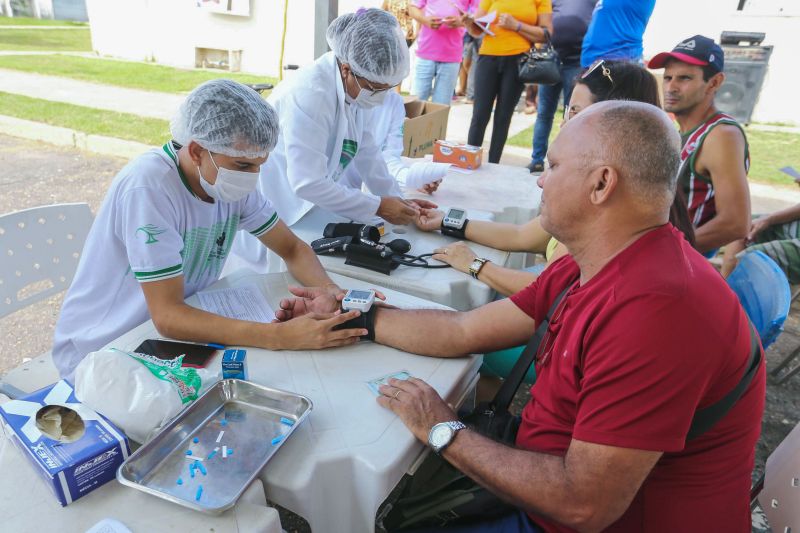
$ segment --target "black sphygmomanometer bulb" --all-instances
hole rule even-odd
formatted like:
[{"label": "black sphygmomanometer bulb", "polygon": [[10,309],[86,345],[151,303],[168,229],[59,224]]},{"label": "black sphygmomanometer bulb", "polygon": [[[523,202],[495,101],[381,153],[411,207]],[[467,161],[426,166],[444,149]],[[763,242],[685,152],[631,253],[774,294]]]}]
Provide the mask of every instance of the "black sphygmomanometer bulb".
[{"label": "black sphygmomanometer bulb", "polygon": [[409,252],[411,248],[410,242],[404,239],[397,238],[391,241],[386,245],[394,252],[400,254],[405,254]]}]

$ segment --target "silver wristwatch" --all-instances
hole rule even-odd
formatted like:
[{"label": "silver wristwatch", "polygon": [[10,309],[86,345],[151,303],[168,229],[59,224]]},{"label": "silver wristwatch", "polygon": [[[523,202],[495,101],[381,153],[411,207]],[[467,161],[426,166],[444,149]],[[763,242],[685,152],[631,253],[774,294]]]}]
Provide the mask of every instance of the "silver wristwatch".
[{"label": "silver wristwatch", "polygon": [[434,425],[431,429],[428,436],[428,444],[435,453],[439,454],[448,446],[449,446],[458,431],[467,428],[461,421],[448,421]]}]

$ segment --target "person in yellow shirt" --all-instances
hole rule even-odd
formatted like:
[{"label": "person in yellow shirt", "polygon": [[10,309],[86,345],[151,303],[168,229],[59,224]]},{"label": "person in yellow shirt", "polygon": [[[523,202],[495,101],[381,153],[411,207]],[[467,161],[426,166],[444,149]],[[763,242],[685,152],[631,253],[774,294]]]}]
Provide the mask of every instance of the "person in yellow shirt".
[{"label": "person in yellow shirt", "polygon": [[[546,42],[545,29],[552,34],[552,13],[551,0],[482,0],[473,17],[464,17],[468,32],[475,37],[484,36],[476,66],[474,107],[468,137],[468,144],[476,146],[482,145],[486,128],[494,107],[494,120],[488,160],[492,164],[499,162],[507,137],[511,118],[524,86],[518,78],[518,62],[521,55],[529,50],[534,43]],[[491,33],[485,32],[474,20],[490,13],[496,13],[496,18],[488,27]]]}]

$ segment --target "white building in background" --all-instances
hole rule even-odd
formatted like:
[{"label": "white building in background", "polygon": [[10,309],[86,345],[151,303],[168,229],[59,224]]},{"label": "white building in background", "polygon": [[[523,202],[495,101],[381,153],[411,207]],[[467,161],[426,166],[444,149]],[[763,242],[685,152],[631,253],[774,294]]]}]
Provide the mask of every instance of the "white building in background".
[{"label": "white building in background", "polygon": [[[354,11],[360,7],[380,7],[382,0],[86,0],[94,50],[103,55],[135,60],[144,60],[188,68],[205,65],[229,67],[251,73],[279,77],[283,42],[283,65],[306,65],[327,50],[323,32],[328,23],[339,14]],[[775,46],[752,121],[800,124],[800,106],[795,105],[794,95],[797,65],[795,53],[800,33],[800,0],[658,0],[644,38],[645,58],[671,48],[683,38],[696,34],[703,34],[718,40],[722,31],[733,30],[766,33],[763,44]]]}]

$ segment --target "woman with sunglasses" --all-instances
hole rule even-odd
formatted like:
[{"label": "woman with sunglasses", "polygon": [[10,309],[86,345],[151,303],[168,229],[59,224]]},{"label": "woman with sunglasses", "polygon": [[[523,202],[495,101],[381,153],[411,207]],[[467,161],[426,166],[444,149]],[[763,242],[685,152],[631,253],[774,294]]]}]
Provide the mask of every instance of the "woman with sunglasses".
[{"label": "woman with sunglasses", "polygon": [[[259,189],[273,204],[280,218],[291,227],[315,205],[349,219],[367,223],[377,216],[395,224],[408,224],[417,219],[420,209],[437,206],[424,200],[404,200],[397,182],[388,172],[381,150],[365,120],[365,111],[380,105],[388,92],[398,85],[409,74],[409,53],[404,34],[394,16],[379,9],[362,9],[340,16],[329,25],[326,36],[332,50],[300,70],[290,79],[279,84],[268,99],[279,114],[280,130],[277,146],[260,171]],[[284,270],[278,260],[267,266],[267,257],[256,239],[242,236],[234,244],[229,269],[247,267],[259,272]],[[347,168],[357,168],[369,192],[350,186],[341,178]]]},{"label": "woman with sunglasses", "polygon": [[[651,104],[660,108],[659,88],[655,77],[643,67],[635,63],[599,61],[590,67],[576,80],[569,105],[565,110],[564,118],[565,122],[595,103],[608,100],[632,100]],[[490,247],[511,251],[545,253],[548,264],[567,253],[566,248],[555,240],[544,230],[537,217],[522,226],[475,220],[468,221],[465,232],[467,239]],[[516,293],[535,281],[540,271],[510,269],[486,261],[476,276],[502,295],[507,296]],[[519,357],[524,346],[485,354],[481,374],[489,379],[506,377]],[[447,263],[463,272],[469,272],[469,267],[478,256],[463,242],[458,242],[442,249],[438,249],[433,258]],[[694,233],[683,198],[679,190],[670,213],[670,222],[683,233],[689,242],[694,246]],[[430,231],[441,227],[443,212],[436,210],[431,210],[420,218],[418,225],[423,230]],[[532,383],[535,379],[535,372],[532,366],[525,378],[526,383]],[[484,381],[485,388],[490,389],[490,385]]]},{"label": "woman with sunglasses", "polygon": [[[512,116],[524,86],[518,77],[518,63],[521,55],[529,50],[533,44],[547,41],[545,31],[552,33],[552,9],[550,0],[481,0],[479,6],[474,15],[464,15],[464,21],[468,32],[474,37],[483,37],[475,70],[475,92],[473,113],[468,135],[468,144],[476,146],[482,146],[486,129],[494,107],[494,119],[488,161],[492,163],[499,163],[507,137]],[[488,15],[495,15],[494,21],[488,24],[476,20]]]},{"label": "woman with sunglasses", "polygon": [[[599,61],[587,69],[576,81],[569,105],[565,110],[565,122],[594,103],[609,100],[632,100],[651,104],[660,107],[659,85],[653,75],[643,67],[635,63]],[[523,225],[506,224],[486,221],[472,220],[467,224],[466,235],[468,240],[498,249],[522,252],[545,253],[549,263],[567,252],[543,230],[537,217]],[[524,288],[536,279],[537,274],[529,271],[511,269],[486,262],[479,272],[478,277],[502,295],[510,295]],[[433,257],[449,264],[466,273],[477,256],[465,243],[459,242],[442,249]],[[682,196],[676,198],[669,220],[693,243],[694,235]],[[420,217],[418,226],[426,232],[441,228],[442,211],[432,210]]]}]

